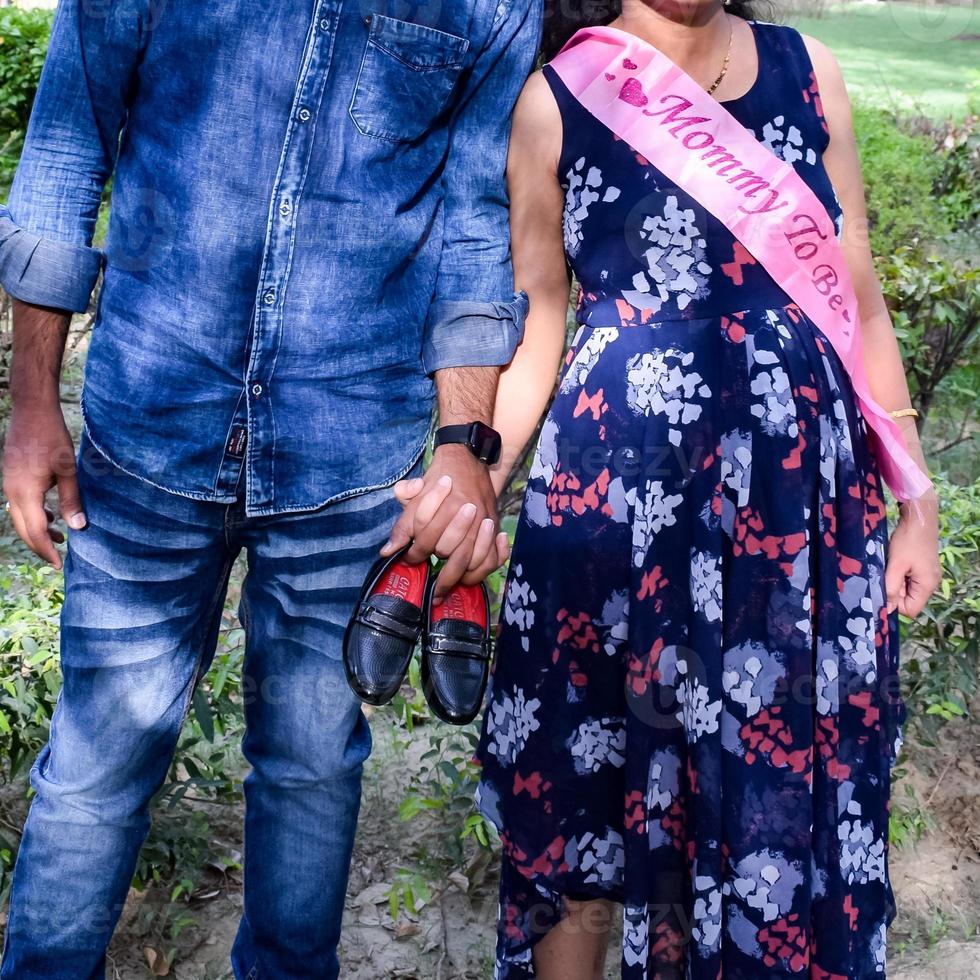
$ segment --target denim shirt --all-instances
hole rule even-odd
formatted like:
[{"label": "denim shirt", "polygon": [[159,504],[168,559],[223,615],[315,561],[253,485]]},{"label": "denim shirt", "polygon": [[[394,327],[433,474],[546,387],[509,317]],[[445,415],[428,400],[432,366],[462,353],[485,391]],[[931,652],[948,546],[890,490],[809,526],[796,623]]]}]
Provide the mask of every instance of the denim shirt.
[{"label": "denim shirt", "polygon": [[[451,367],[506,364],[521,336],[527,300],[513,291],[504,172],[511,109],[533,63],[541,28],[542,0],[208,0],[61,0],[24,151],[6,209],[0,206],[0,284],[26,303],[84,311],[101,270],[104,274],[87,365],[82,407],[91,439],[117,466],[160,487],[194,498],[230,503],[243,491],[250,516],[300,511],[390,483],[408,471],[421,454],[431,421],[434,371]],[[91,248],[101,195],[111,175],[112,203],[105,253]]]}]

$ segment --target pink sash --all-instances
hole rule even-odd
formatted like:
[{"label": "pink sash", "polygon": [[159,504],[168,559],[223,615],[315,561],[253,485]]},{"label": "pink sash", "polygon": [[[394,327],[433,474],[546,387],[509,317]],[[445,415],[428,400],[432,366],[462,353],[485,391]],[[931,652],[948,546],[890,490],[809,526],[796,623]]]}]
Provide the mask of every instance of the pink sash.
[{"label": "pink sash", "polygon": [[914,500],[931,488],[931,482],[909,455],[905,439],[895,421],[872,397],[863,359],[857,299],[834,225],[821,202],[793,168],[769,151],[702,87],[653,46],[630,34],[611,27],[580,30],[550,64],[570,91],[590,113],[718,218],[827,337],[850,376],[859,406],[877,443],[876,455],[883,477],[899,500]]}]

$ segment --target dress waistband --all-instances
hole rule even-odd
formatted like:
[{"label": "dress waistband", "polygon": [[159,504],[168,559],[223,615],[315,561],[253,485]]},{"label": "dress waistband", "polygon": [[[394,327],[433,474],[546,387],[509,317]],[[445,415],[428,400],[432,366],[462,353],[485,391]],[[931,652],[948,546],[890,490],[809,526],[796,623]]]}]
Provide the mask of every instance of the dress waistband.
[{"label": "dress waistband", "polygon": [[780,310],[796,305],[783,290],[776,287],[771,289],[753,290],[746,306],[737,310],[710,303],[694,302],[687,309],[681,310],[673,303],[664,305],[661,310],[641,309],[620,298],[610,297],[585,301],[580,304],[576,312],[576,321],[579,325],[592,327],[653,326],[663,323],[682,321],[714,319],[733,316],[751,311]]}]

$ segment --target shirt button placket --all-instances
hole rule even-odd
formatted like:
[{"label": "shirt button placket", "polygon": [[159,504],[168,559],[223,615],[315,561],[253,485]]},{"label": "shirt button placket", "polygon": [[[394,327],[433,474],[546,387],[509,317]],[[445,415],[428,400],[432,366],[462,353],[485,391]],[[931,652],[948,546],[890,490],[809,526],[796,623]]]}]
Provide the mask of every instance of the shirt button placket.
[{"label": "shirt button placket", "polygon": [[270,222],[262,268],[260,299],[255,319],[252,354],[248,369],[249,415],[250,430],[254,436],[249,461],[252,467],[248,475],[249,505],[261,508],[269,507],[275,499],[272,471],[272,457],[275,447],[263,443],[275,427],[269,415],[274,408],[267,394],[280,331],[293,243],[292,229],[301,203],[297,195],[310,159],[314,115],[320,103],[332,53],[333,29],[339,4],[338,0],[321,0],[314,14],[314,26],[303,61],[307,67],[298,80],[292,109],[294,125],[289,127],[281,156],[280,178],[273,190]]}]

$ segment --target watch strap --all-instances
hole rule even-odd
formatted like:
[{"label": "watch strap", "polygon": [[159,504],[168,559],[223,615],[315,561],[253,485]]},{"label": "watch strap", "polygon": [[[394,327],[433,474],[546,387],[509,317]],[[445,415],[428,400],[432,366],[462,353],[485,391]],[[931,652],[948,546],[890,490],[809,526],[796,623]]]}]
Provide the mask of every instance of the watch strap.
[{"label": "watch strap", "polygon": [[442,426],[435,432],[434,443],[435,448],[448,444],[464,444],[476,458],[489,465],[494,465],[499,461],[501,453],[501,436],[486,423],[478,422]]},{"label": "watch strap", "polygon": [[465,424],[459,424],[443,426],[437,429],[435,435],[434,444],[436,447],[446,444],[462,444],[471,445],[472,424],[467,423]]}]

